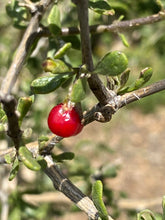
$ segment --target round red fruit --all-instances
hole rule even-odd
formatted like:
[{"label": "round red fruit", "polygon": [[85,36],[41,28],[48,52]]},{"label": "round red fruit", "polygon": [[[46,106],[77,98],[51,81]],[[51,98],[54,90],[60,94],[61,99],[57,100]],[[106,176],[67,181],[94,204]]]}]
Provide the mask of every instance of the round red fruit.
[{"label": "round red fruit", "polygon": [[79,115],[77,111],[76,111],[74,107],[71,107],[66,104],[61,103],[54,107],[52,109],[49,114],[48,119],[48,125],[50,130],[55,134],[62,137],[68,137],[76,135],[82,131],[83,125],[81,124],[81,120]]}]

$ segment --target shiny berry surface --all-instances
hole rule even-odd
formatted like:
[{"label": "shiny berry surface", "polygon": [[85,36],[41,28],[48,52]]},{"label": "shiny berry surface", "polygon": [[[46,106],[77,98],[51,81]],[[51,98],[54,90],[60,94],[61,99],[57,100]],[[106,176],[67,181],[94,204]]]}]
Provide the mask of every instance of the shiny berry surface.
[{"label": "shiny berry surface", "polygon": [[55,134],[62,137],[68,137],[76,135],[82,131],[83,126],[81,123],[80,117],[78,113],[75,109],[74,107],[69,107],[65,104],[61,103],[54,107],[52,109],[49,114],[48,119],[48,125],[50,130]]}]

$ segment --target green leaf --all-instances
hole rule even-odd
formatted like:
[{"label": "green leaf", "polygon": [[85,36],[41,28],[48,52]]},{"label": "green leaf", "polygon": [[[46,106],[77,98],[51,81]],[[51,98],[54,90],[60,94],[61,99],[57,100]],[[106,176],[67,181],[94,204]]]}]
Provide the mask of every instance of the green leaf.
[{"label": "green leaf", "polygon": [[4,115],[6,115],[4,110],[1,108],[0,109],[0,121],[2,117],[3,118]]},{"label": "green leaf", "polygon": [[67,52],[72,46],[73,45],[69,42],[67,43],[66,43],[58,50],[54,56],[55,59],[58,59],[64,56]]},{"label": "green leaf", "polygon": [[126,56],[123,52],[117,51],[114,51],[107,53],[98,63],[96,66],[96,67],[93,72],[94,73],[105,75],[114,76],[121,74],[124,70],[125,71],[128,65],[128,61]]},{"label": "green leaf", "polygon": [[0,122],[4,123],[3,124],[7,122],[7,117],[5,112],[1,107],[0,109]]},{"label": "green leaf", "polygon": [[31,89],[34,94],[46,94],[51,92],[55,90],[61,86],[65,81],[69,79],[72,75],[71,73],[64,73],[66,74],[61,74],[54,76],[50,76],[40,77],[36,79],[33,81],[32,81],[31,85]]},{"label": "green leaf", "polygon": [[28,12],[27,11],[25,7],[19,6],[19,1],[17,0],[11,0],[6,6],[6,11],[8,15],[9,16],[13,19],[13,23],[14,27],[21,29],[23,29],[27,27]]},{"label": "green leaf", "polygon": [[117,93],[120,93],[120,89],[121,91],[122,89],[126,84],[129,78],[130,73],[130,69],[126,69],[120,76],[119,79],[120,83],[119,81],[120,86],[117,88]]},{"label": "green leaf", "polygon": [[153,73],[153,72],[152,68],[148,67],[147,67],[141,71],[139,78],[135,80],[135,82],[131,85],[125,88],[124,87],[121,91],[120,90],[118,94],[123,94],[127,92],[131,92],[140,88],[146,83],[149,81]]},{"label": "green leaf", "polygon": [[65,152],[57,155],[53,154],[52,153],[52,158],[57,162],[62,162],[64,160],[72,160],[74,157],[75,156],[74,153],[70,152]]},{"label": "green leaf", "polygon": [[162,11],[163,11],[165,6],[165,2],[160,0],[156,0],[157,5],[159,6]]},{"label": "green leaf", "polygon": [[4,124],[0,123],[0,133],[1,135],[4,131],[5,132],[6,129],[5,128]]},{"label": "green leaf", "polygon": [[129,78],[130,73],[130,69],[128,69],[122,73],[120,77],[120,87],[126,86],[125,85],[127,82]]},{"label": "green leaf", "polygon": [[92,198],[95,205],[99,213],[100,218],[103,220],[108,220],[108,213],[104,204],[102,196],[103,188],[102,182],[99,180],[98,180],[93,184],[92,189]]},{"label": "green leaf", "polygon": [[107,15],[114,15],[115,12],[114,11],[109,4],[105,1],[89,1],[89,8],[97,13]]},{"label": "green leaf", "polygon": [[120,33],[118,33],[119,36],[122,41],[123,45],[127,47],[129,47],[129,44],[124,34]]},{"label": "green leaf", "polygon": [[147,209],[145,210],[144,210],[137,214],[137,220],[156,220],[156,218],[154,214],[154,213]]},{"label": "green leaf", "polygon": [[25,117],[31,106],[33,101],[32,98],[33,97],[21,97],[18,102],[17,109],[18,110],[20,114],[19,119],[19,123],[21,124],[24,117]]},{"label": "green leaf", "polygon": [[79,78],[73,85],[72,90],[70,96],[71,101],[76,103],[82,101],[86,96],[86,85],[87,83],[86,78]]},{"label": "green leaf", "polygon": [[34,171],[37,171],[41,169],[41,167],[39,163],[37,161],[33,156],[31,152],[24,146],[21,146],[19,149],[19,155],[21,160],[26,167]]},{"label": "green leaf", "polygon": [[43,68],[45,72],[50,72],[54,74],[58,74],[71,72],[72,70],[66,63],[59,59],[53,59],[55,60],[48,58],[43,64]]},{"label": "green leaf", "polygon": [[128,12],[130,10],[129,6],[126,5],[125,2],[121,2],[117,1],[108,0],[109,3],[110,1],[111,7],[112,8],[115,10],[119,10],[123,12],[121,13],[125,12]]},{"label": "green leaf", "polygon": [[6,163],[11,164],[13,160],[13,157],[9,154],[7,154],[4,156]]},{"label": "green leaf", "polygon": [[44,135],[43,135],[39,137],[38,140],[40,142],[44,141],[48,141],[49,139],[50,138]]},{"label": "green leaf", "polygon": [[51,32],[52,33],[55,35],[58,35],[61,31],[61,25],[60,16],[60,12],[58,6],[55,4],[52,8],[48,16],[48,19],[47,20],[49,25],[49,29]]},{"label": "green leaf", "polygon": [[68,88],[66,87],[70,86],[71,82],[72,84],[73,78],[74,77],[71,77],[65,81],[61,86],[63,89]]},{"label": "green leaf", "polygon": [[19,162],[17,157],[16,157],[13,163],[12,168],[10,172],[9,181],[12,181],[14,179],[18,172],[19,168]]}]

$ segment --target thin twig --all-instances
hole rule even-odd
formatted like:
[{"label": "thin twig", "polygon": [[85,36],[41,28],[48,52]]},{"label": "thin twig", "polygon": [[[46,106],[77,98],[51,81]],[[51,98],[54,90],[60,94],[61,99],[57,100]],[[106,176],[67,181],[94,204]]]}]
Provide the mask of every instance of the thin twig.
[{"label": "thin twig", "polygon": [[[159,22],[163,20],[165,20],[165,11],[160,11],[159,13],[155,14],[145,17],[128,20],[122,21],[117,21],[112,24],[108,25],[103,25],[97,24],[99,25],[93,25],[89,26],[89,30],[91,34],[97,34],[107,32],[118,32],[130,30],[140,26],[147,25]],[[76,27],[63,27],[62,26],[60,35],[63,36],[75,35],[80,34],[80,28]],[[50,36],[51,34],[48,28],[43,26],[42,26],[40,31],[40,35],[43,36]]]},{"label": "thin twig", "polygon": [[165,80],[161,80],[143,88],[136,90],[132,92],[127,93],[121,96],[114,96],[114,99],[108,104],[104,106],[100,105],[99,103],[93,107],[88,111],[84,113],[83,120],[84,125],[86,125],[96,120],[96,114],[99,113],[101,118],[100,122],[109,122],[112,116],[118,109],[123,107],[126,105],[139,100],[150,95],[157,93],[163,90],[165,90]]},{"label": "thin twig", "polygon": [[120,102],[119,100],[118,107],[120,108],[128,104],[141,99],[142,98],[146,97],[150,95],[154,94],[163,90],[165,90],[165,80],[161,80],[143,88],[136,90],[132,92],[128,93],[125,94],[120,97]]},{"label": "thin twig", "polygon": [[[126,105],[143,98],[148,96],[159,92],[165,90],[165,80],[161,80],[143,88],[133,91],[134,92],[127,93],[121,96],[117,96],[117,98],[114,102],[114,104],[112,103],[109,105],[102,107],[99,103],[87,112],[85,112],[83,117],[84,123],[84,125],[86,125],[96,120],[95,115],[96,112],[102,112],[102,109],[109,107],[110,110],[111,108],[111,112],[109,112],[110,116],[115,113],[114,108],[115,104],[116,106],[116,110],[125,106]],[[43,154],[49,154],[53,147],[57,143],[61,140],[58,136],[52,135],[50,137],[49,135],[49,140],[46,142],[45,147],[43,150]],[[6,161],[5,160],[4,156],[7,154],[13,155],[14,158],[15,154],[15,148],[11,148],[6,150],[0,151],[0,164],[2,164]],[[32,153],[37,152],[38,152],[38,141],[36,141],[26,145],[27,147]]]}]

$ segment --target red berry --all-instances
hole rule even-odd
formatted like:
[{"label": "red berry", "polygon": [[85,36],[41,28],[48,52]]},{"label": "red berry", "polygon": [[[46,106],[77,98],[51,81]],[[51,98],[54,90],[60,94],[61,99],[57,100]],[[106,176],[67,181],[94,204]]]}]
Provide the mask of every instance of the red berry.
[{"label": "red berry", "polygon": [[62,137],[68,137],[76,135],[82,131],[83,126],[81,123],[80,117],[78,113],[75,109],[74,107],[68,107],[67,104],[65,104],[61,103],[54,107],[52,109],[49,114],[48,119],[48,125],[50,130],[55,134]]}]

